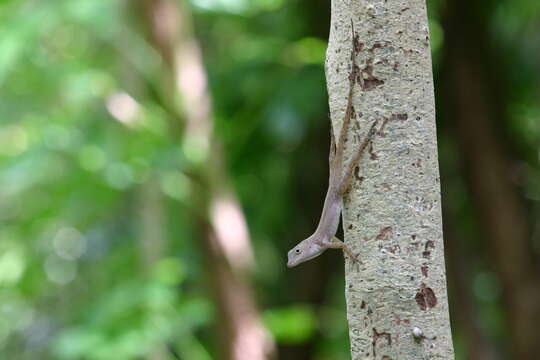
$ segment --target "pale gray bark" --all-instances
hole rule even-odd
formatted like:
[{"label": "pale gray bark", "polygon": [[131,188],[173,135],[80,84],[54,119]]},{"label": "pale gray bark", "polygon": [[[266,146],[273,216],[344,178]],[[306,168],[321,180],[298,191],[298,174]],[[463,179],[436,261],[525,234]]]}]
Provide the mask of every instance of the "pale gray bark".
[{"label": "pale gray bark", "polygon": [[[345,198],[344,215],[345,242],[360,255],[361,265],[355,269],[349,261],[346,267],[346,296],[352,355],[352,359],[453,359],[453,353],[448,308],[443,245],[439,178],[435,124],[435,113],[428,25],[424,0],[393,1],[373,0],[332,0],[332,19],[326,66],[327,83],[334,130],[337,134],[345,111],[351,70],[352,20],[359,41],[356,51],[359,78],[355,87],[353,103],[355,114],[349,134],[348,152],[357,145],[374,121],[378,121],[378,131],[372,146],[364,156],[351,191]],[[425,336],[416,338],[412,335],[414,327],[420,329]]]}]

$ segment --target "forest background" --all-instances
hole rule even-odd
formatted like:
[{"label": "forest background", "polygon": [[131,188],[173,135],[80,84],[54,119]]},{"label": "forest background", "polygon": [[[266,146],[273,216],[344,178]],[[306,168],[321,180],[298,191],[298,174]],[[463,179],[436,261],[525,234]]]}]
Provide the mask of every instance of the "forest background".
[{"label": "forest background", "polygon": [[[219,358],[224,344],[239,340],[242,316],[229,316],[249,307],[251,319],[265,326],[265,344],[282,359],[350,359],[344,297],[343,258],[336,250],[293,270],[286,268],[286,251],[311,233],[318,219],[327,186],[329,125],[324,65],[330,10],[329,0],[193,0],[187,1],[1,0],[0,9],[0,359],[173,359],[205,360]],[[452,329],[458,359],[532,359],[538,354],[540,299],[540,3],[536,0],[429,0],[428,7],[434,70],[446,254]],[[237,296],[227,299],[227,288]]]}]

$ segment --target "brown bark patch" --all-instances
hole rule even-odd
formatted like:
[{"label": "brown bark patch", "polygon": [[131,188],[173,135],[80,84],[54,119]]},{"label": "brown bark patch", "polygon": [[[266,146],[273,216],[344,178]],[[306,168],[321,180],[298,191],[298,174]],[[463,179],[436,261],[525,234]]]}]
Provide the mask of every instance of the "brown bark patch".
[{"label": "brown bark patch", "polygon": [[367,91],[384,84],[384,81],[377,78],[373,75],[374,68],[372,64],[373,60],[372,58],[369,58],[365,67],[361,70],[359,75],[360,79],[359,83],[362,89]]},{"label": "brown bark patch", "polygon": [[383,228],[378,235],[377,234],[376,240],[389,240],[391,235],[392,235],[393,228],[390,226],[386,226],[388,227]]},{"label": "brown bark patch", "polygon": [[374,358],[376,355],[376,348],[378,340],[382,337],[386,339],[388,347],[392,345],[392,341],[391,334],[387,332],[383,332],[379,333],[376,329],[377,328],[372,328],[373,334],[372,339],[372,348]]},{"label": "brown bark patch", "polygon": [[383,137],[386,135],[384,131],[387,124],[391,121],[404,121],[408,120],[408,114],[402,114],[392,114],[389,118],[385,117],[383,118],[383,122],[380,128],[377,132],[378,135]]},{"label": "brown bark patch", "polygon": [[434,249],[435,247],[434,243],[432,240],[428,240],[425,245],[425,248],[423,252],[422,253],[423,257],[427,259],[428,258],[430,258],[431,254],[431,249]]},{"label": "brown bark patch", "polygon": [[437,299],[435,294],[433,290],[422,283],[416,294],[415,299],[419,308],[424,311],[431,308],[435,307],[437,304]]}]

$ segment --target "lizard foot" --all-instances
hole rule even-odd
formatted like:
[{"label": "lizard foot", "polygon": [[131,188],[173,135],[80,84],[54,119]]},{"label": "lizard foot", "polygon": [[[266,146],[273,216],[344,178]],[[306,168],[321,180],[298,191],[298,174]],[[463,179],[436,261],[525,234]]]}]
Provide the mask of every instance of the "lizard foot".
[{"label": "lizard foot", "polygon": [[352,263],[353,267],[359,270],[359,266],[362,262],[358,259],[359,255],[360,254],[354,254],[350,248],[342,241],[335,237],[333,237],[328,244],[325,244],[326,247],[331,248],[342,249],[345,254],[349,257]]}]

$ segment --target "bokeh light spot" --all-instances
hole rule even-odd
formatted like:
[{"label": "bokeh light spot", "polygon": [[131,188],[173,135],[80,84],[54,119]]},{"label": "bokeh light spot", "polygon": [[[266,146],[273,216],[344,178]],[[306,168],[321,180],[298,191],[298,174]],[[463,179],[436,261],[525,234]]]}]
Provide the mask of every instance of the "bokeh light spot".
[{"label": "bokeh light spot", "polygon": [[43,140],[46,146],[52,149],[61,150],[68,148],[70,144],[71,140],[71,135],[70,130],[60,125],[53,124],[47,126],[44,131],[43,136]]},{"label": "bokeh light spot", "polygon": [[127,188],[134,182],[134,178],[133,173],[129,165],[122,163],[114,163],[107,167],[105,175],[107,183],[112,187],[118,189],[122,190]]},{"label": "bokeh light spot", "polygon": [[159,261],[155,266],[154,270],[154,274],[158,281],[166,285],[176,285],[180,283],[184,279],[185,275],[185,271],[183,265],[178,258],[167,258]]},{"label": "bokeh light spot", "polygon": [[209,152],[210,146],[209,142],[207,138],[203,136],[190,136],[185,139],[183,143],[183,150],[186,157],[190,162],[197,164],[204,162],[207,158]]},{"label": "bokeh light spot", "polygon": [[0,256],[0,285],[12,285],[17,283],[23,274],[25,269],[25,262],[24,258],[21,253],[15,250],[10,250],[1,255]]},{"label": "bokeh light spot", "polygon": [[84,236],[75,228],[71,227],[67,227],[59,230],[56,234],[53,240],[53,244],[55,251],[57,255],[64,259],[69,260],[76,260],[85,252],[86,248],[86,240]]},{"label": "bokeh light spot", "polygon": [[277,340],[282,343],[297,344],[305,342],[311,338],[315,333],[317,322],[314,312],[309,306],[297,305],[284,308],[270,309],[263,313],[263,320],[270,331]]},{"label": "bokeh light spot", "polygon": [[130,126],[130,127],[135,125],[137,115],[139,114],[139,106],[135,99],[128,94],[124,92],[119,92],[110,96],[106,101],[106,107],[110,114],[117,120],[125,125]]},{"label": "bokeh light spot", "polygon": [[20,126],[16,125],[11,125],[0,128],[0,155],[13,156],[19,155],[27,149],[28,145],[28,135],[24,128]]},{"label": "bokeh light spot", "polygon": [[64,285],[69,283],[74,280],[77,275],[77,267],[75,262],[68,260],[63,259],[59,257],[54,254],[50,254],[47,258],[44,265],[44,269],[48,279],[52,282],[57,284]]},{"label": "bokeh light spot", "polygon": [[283,55],[285,63],[292,66],[302,66],[307,64],[324,65],[326,49],[327,46],[326,42],[320,39],[312,37],[306,37],[294,43],[286,49]]},{"label": "bokeh light spot", "polygon": [[174,198],[178,200],[185,200],[189,194],[189,180],[184,174],[174,171],[176,172],[168,172],[161,175],[160,181],[160,185],[163,193],[170,197]]},{"label": "bokeh light spot", "polygon": [[89,171],[96,171],[101,169],[105,164],[106,160],[106,156],[104,151],[100,147],[92,145],[87,146],[83,147],[79,154],[79,161],[82,168]]}]

